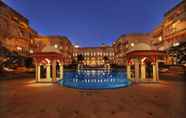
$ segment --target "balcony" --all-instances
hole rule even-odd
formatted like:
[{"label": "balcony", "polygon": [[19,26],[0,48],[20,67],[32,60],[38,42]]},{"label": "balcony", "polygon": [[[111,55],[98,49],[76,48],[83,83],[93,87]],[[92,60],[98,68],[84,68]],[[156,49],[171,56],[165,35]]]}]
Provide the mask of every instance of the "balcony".
[{"label": "balcony", "polygon": [[170,34],[164,36],[164,40],[168,41],[168,42],[176,40],[181,40],[186,38],[186,28],[184,28],[184,29],[170,33]]}]

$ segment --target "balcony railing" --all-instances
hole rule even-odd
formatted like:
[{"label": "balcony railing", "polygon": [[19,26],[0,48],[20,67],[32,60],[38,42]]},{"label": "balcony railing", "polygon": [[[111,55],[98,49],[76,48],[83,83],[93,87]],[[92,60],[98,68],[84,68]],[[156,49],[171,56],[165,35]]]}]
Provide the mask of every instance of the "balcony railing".
[{"label": "balcony railing", "polygon": [[183,29],[178,31],[173,32],[170,34],[164,36],[164,40],[168,41],[169,43],[172,39],[173,40],[186,37],[186,28]]}]

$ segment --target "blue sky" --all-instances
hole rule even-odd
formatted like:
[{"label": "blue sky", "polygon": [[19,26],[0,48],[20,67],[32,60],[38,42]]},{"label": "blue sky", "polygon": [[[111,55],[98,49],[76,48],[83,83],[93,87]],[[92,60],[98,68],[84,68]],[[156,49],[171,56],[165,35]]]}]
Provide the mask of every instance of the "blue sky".
[{"label": "blue sky", "polygon": [[120,35],[130,33],[138,33],[149,32],[161,22],[163,18],[164,13],[173,7],[182,0],[4,0],[8,5],[29,19],[30,24],[39,34],[46,35],[65,35],[70,39],[72,43],[78,44],[83,47],[94,46],[99,46],[103,43],[110,44],[120,36]]}]

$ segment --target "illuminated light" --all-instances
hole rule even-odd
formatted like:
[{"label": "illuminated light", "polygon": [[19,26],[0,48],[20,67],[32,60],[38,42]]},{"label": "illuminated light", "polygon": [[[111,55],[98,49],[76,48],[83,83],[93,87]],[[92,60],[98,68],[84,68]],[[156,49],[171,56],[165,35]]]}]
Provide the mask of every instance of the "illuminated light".
[{"label": "illuminated light", "polygon": [[159,50],[161,51],[165,50],[165,47],[160,47]]},{"label": "illuminated light", "polygon": [[176,28],[176,23],[172,24],[172,27],[175,28]]},{"label": "illuminated light", "polygon": [[74,45],[75,48],[79,48],[81,46],[77,45]]},{"label": "illuminated light", "polygon": [[158,39],[160,41],[162,41],[162,37],[160,35]]},{"label": "illuminated light", "polygon": [[129,60],[128,63],[129,65],[133,65],[134,63],[134,61],[133,60]]},{"label": "illuminated light", "polygon": [[32,84],[32,83],[25,86],[32,87],[48,87],[54,85],[51,83],[34,83]]},{"label": "illuminated light", "polygon": [[59,66],[60,64],[61,66],[60,61],[58,58],[57,61],[59,64]]},{"label": "illuminated light", "polygon": [[132,48],[134,45],[134,43],[131,43]]},{"label": "illuminated light", "polygon": [[53,46],[56,48],[58,48],[58,45],[56,44]]},{"label": "illuminated light", "polygon": [[24,83],[27,84],[35,84],[37,82],[35,80],[31,80],[27,82]]},{"label": "illuminated light", "polygon": [[172,45],[175,47],[181,45],[179,44],[181,43],[177,42]]},{"label": "illuminated light", "polygon": [[32,50],[28,51],[32,54],[35,52]]},{"label": "illuminated light", "polygon": [[22,50],[22,48],[21,47],[17,47],[17,50]]},{"label": "illuminated light", "polygon": [[145,61],[147,57],[145,57],[141,60],[142,62],[143,64],[144,62]]},{"label": "illuminated light", "polygon": [[47,58],[45,58],[45,61],[49,64],[50,64],[50,60]]}]

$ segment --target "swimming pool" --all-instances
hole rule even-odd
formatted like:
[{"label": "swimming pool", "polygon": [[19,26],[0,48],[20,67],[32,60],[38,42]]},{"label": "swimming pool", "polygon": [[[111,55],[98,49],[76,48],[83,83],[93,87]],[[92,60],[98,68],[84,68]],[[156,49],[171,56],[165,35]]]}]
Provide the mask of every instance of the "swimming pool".
[{"label": "swimming pool", "polygon": [[130,85],[131,83],[132,82],[128,80],[126,74],[123,70],[113,70],[95,69],[87,70],[89,69],[83,69],[83,70],[65,71],[64,74],[64,79],[59,81],[60,84],[66,87],[81,89],[106,89],[117,88],[126,87]]}]

